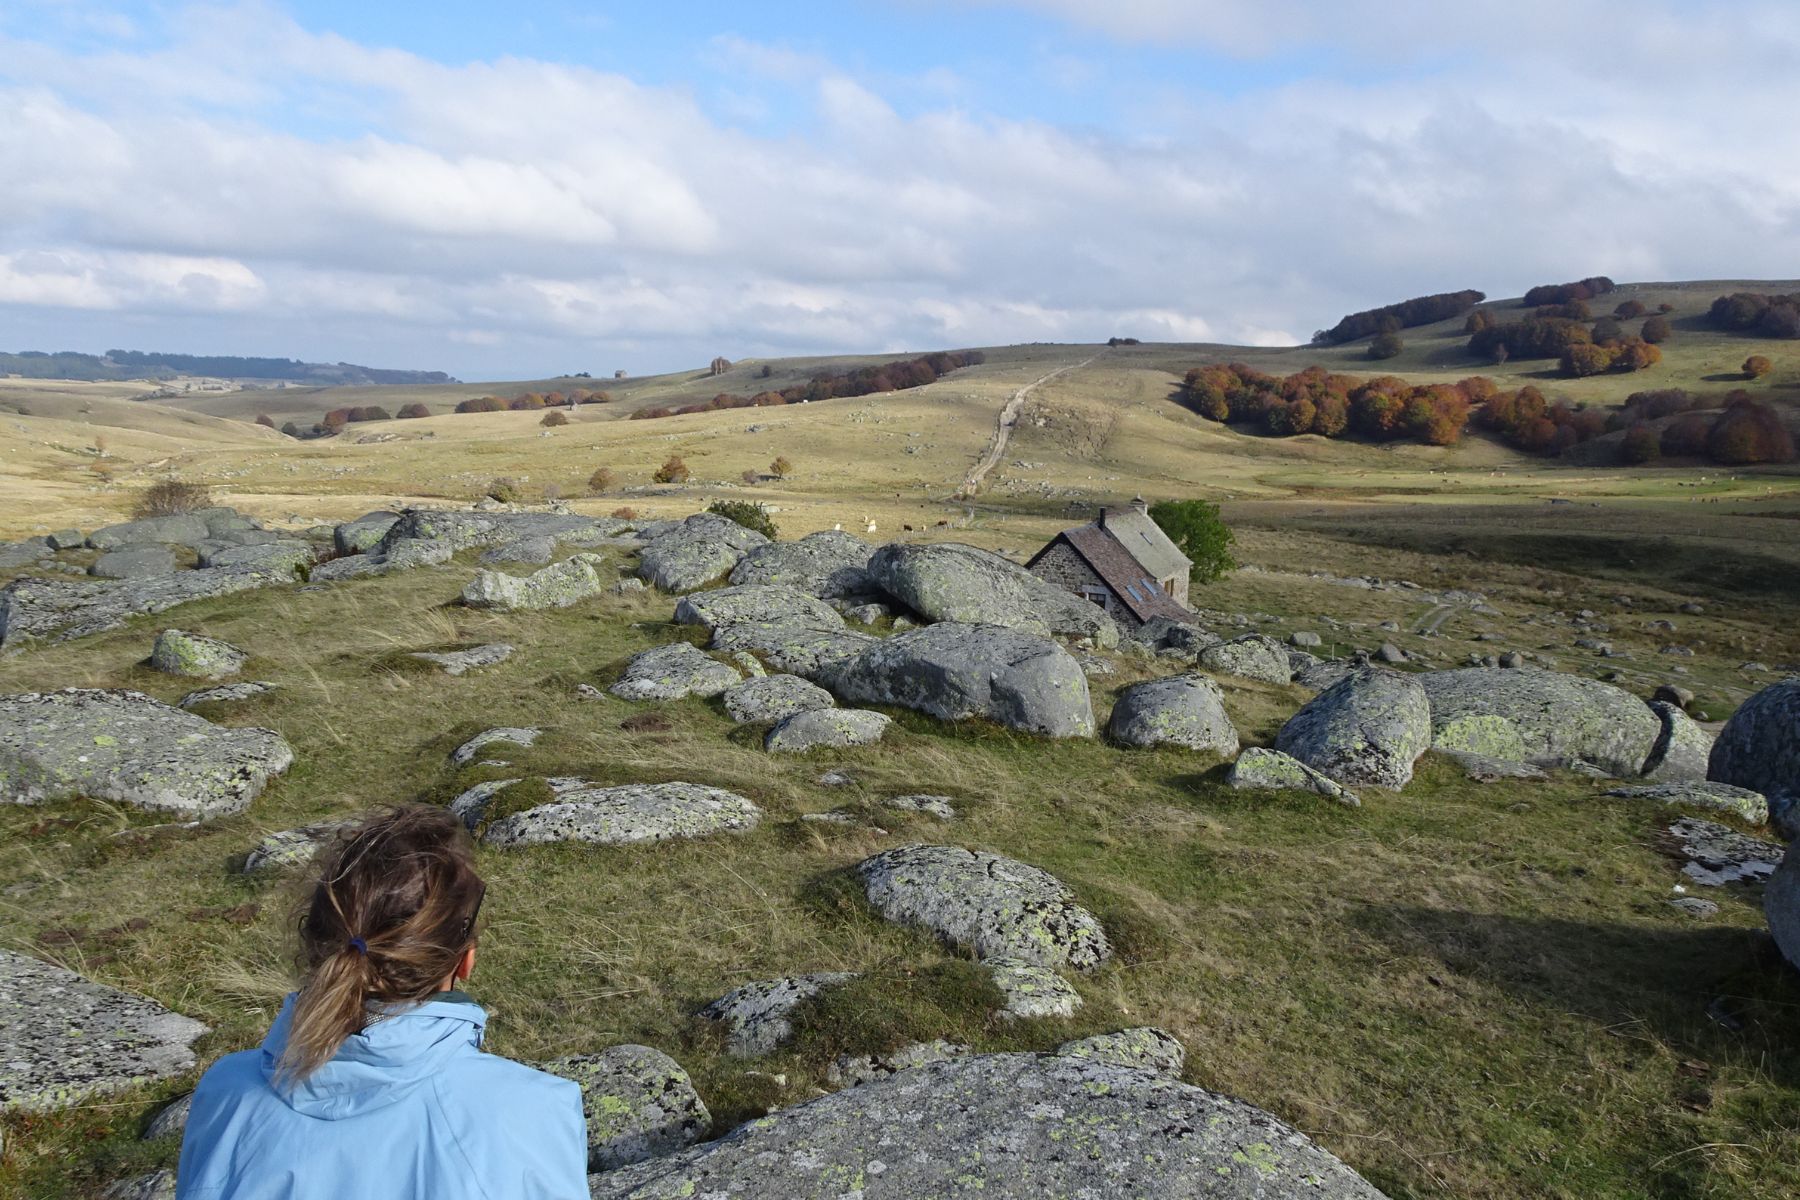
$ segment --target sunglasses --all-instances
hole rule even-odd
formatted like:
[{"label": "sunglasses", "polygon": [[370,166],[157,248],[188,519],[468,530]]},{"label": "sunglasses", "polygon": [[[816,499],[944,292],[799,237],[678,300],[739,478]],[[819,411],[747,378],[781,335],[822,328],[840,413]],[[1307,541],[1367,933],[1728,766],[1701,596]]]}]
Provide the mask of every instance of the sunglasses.
[{"label": "sunglasses", "polygon": [[465,944],[471,940],[482,904],[485,899],[486,885],[484,881],[478,894],[477,902],[473,909],[462,925],[458,940]]}]

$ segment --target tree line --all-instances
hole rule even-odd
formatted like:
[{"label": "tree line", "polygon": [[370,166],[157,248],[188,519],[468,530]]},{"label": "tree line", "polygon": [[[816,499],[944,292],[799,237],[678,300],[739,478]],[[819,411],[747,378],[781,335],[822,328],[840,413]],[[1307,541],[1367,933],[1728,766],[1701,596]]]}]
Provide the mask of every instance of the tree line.
[{"label": "tree line", "polygon": [[1271,376],[1241,363],[1192,368],[1184,378],[1184,403],[1203,416],[1222,423],[1259,425],[1266,432],[1281,436],[1315,433],[1329,438],[1353,434],[1379,441],[1410,439],[1438,446],[1458,442],[1468,421],[1471,407],[1484,393],[1471,389],[1487,380],[1466,380],[1458,384],[1414,385],[1392,375],[1367,380],[1333,373],[1316,366],[1285,377]]},{"label": "tree line", "polygon": [[[1475,424],[1515,448],[1528,453],[1553,456],[1604,434],[1625,431],[1619,447],[1619,462],[1636,466],[1666,457],[1703,458],[1725,465],[1792,462],[1796,454],[1792,439],[1778,412],[1740,388],[1720,397],[1701,396],[1676,387],[1632,393],[1621,408],[1614,410],[1549,401],[1537,388],[1528,385],[1515,392],[1494,392],[1475,412]],[[1678,417],[1659,427],[1651,423]]]},{"label": "tree line", "polygon": [[1413,298],[1397,303],[1346,315],[1330,329],[1315,332],[1311,340],[1314,345],[1336,345],[1381,333],[1396,333],[1401,329],[1448,320],[1463,314],[1486,298],[1482,291],[1469,289]]},{"label": "tree line", "polygon": [[938,353],[845,371],[817,373],[806,383],[778,390],[768,390],[749,396],[722,392],[707,402],[677,407],[654,406],[633,412],[632,419],[657,419],[670,416],[732,409],[775,406],[889,392],[927,385],[953,370],[982,363],[986,357],[978,350]]},{"label": "tree line", "polygon": [[1710,307],[1708,317],[1714,327],[1726,331],[1748,333],[1756,336],[1786,339],[1800,337],[1800,293],[1784,294],[1769,294],[1741,292],[1717,297]]}]

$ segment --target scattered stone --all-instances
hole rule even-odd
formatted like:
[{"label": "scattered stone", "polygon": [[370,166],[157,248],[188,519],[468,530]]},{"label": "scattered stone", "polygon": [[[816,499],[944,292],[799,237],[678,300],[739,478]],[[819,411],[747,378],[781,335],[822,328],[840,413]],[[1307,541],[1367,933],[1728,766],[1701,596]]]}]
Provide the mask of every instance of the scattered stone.
[{"label": "scattered stone", "polygon": [[876,854],[856,866],[870,904],[887,920],[919,926],[971,951],[978,958],[1016,958],[1033,965],[1091,970],[1106,961],[1111,952],[1104,930],[1093,915],[1076,903],[1072,890],[1048,872],[1010,858],[954,846],[910,845]]},{"label": "scattered stone", "polygon": [[143,1140],[150,1141],[173,1137],[178,1138],[183,1134],[190,1114],[194,1094],[190,1092],[167,1104],[150,1122],[143,1133]]},{"label": "scattered stone", "polygon": [[1172,1034],[1156,1027],[1137,1027],[1067,1042],[1060,1046],[1055,1053],[1153,1073],[1178,1080],[1185,1067],[1185,1046]]},{"label": "scattered stone", "polygon": [[966,1056],[973,1052],[971,1047],[939,1039],[928,1042],[914,1042],[888,1053],[856,1056],[840,1055],[827,1070],[827,1081],[832,1087],[840,1089],[861,1086],[916,1067]]},{"label": "scattered stone", "polygon": [[771,542],[751,549],[732,570],[729,582],[734,585],[759,584],[784,586],[824,599],[868,594],[874,588],[866,567],[875,547],[843,531],[821,531],[789,543]]},{"label": "scattered stone", "polygon": [[1361,806],[1359,797],[1328,777],[1284,753],[1259,747],[1249,747],[1242,750],[1227,776],[1227,784],[1236,789],[1309,791],[1351,806]]},{"label": "scattered stone", "polygon": [[1533,780],[1543,780],[1549,777],[1544,770],[1526,763],[1509,761],[1466,752],[1442,751],[1444,755],[1462,767],[1467,778],[1475,782],[1493,783],[1516,779]]},{"label": "scattered stone", "polygon": [[843,701],[909,707],[949,721],[983,716],[1007,726],[1052,737],[1092,736],[1094,721],[1085,673],[1067,651],[1048,639],[1002,627],[942,623],[873,642],[857,656],[832,669],[822,682]]},{"label": "scattered stone", "polygon": [[1431,744],[1431,710],[1425,692],[1415,678],[1375,667],[1357,670],[1310,701],[1284,725],[1277,737],[1277,749],[1344,785],[1371,785],[1399,791],[1411,780],[1414,762]]},{"label": "scattered stone", "polygon": [[335,527],[333,537],[336,549],[340,555],[352,555],[364,553],[375,549],[379,546],[388,532],[399,519],[399,514],[386,511],[376,511]]},{"label": "scattered stone", "polygon": [[243,865],[244,874],[253,874],[266,870],[302,866],[311,862],[326,843],[354,822],[333,821],[272,833],[266,836],[250,851]]},{"label": "scattered stone", "polygon": [[577,1055],[534,1064],[537,1068],[580,1085],[589,1146],[589,1172],[603,1172],[666,1156],[704,1139],[711,1130],[712,1118],[686,1071],[668,1055],[644,1045],[620,1045],[593,1054]]},{"label": "scattered stone", "polygon": [[1204,675],[1188,674],[1134,684],[1123,691],[1113,709],[1108,726],[1108,738],[1122,745],[1144,748],[1171,745],[1228,756],[1236,754],[1239,746],[1238,733],[1224,710],[1222,693],[1215,682]]},{"label": "scattered stone", "polygon": [[726,713],[737,723],[762,722],[777,722],[799,713],[830,708],[835,705],[830,692],[794,675],[776,674],[752,678],[729,688],[721,694]]},{"label": "scattered stone", "polygon": [[613,585],[612,591],[617,594],[629,594],[648,590],[649,586],[643,579],[635,577],[627,577],[621,579]]},{"label": "scattered stone", "polygon": [[791,1012],[802,1002],[831,987],[856,978],[852,973],[826,972],[759,981],[744,985],[707,1005],[699,1014],[703,1018],[723,1022],[727,1029],[726,1052],[738,1057],[751,1057],[770,1053],[792,1036]]},{"label": "scattered stone", "polygon": [[1119,628],[1101,608],[992,553],[957,543],[916,544],[894,543],[879,548],[868,561],[868,573],[880,589],[930,621],[996,625],[1042,636],[1059,635],[1087,638],[1102,649],[1119,645]]},{"label": "scattered stone", "polygon": [[1322,646],[1322,639],[1320,635],[1314,632],[1306,631],[1295,631],[1290,636],[1289,641],[1292,646],[1303,648],[1316,648]]},{"label": "scattered stone", "polygon": [[854,785],[856,780],[850,773],[838,770],[830,770],[819,775],[815,781],[818,785],[826,787],[845,787]]},{"label": "scattered stone", "polygon": [[768,673],[762,663],[749,650],[736,650],[726,655],[730,662],[741,670],[747,679],[754,678],[765,678]]},{"label": "scattered stone", "polygon": [[594,1200],[669,1200],[683,1196],[762,1200],[863,1195],[870,1200],[979,1194],[986,1200],[1043,1200],[1047,1197],[1255,1197],[1259,1200],[1381,1200],[1381,1193],[1298,1131],[1242,1101],[1138,1071],[1077,1057],[1008,1054],[969,1056],[928,1064],[776,1112],[699,1149],[591,1178]]},{"label": "scattered stone", "polygon": [[1498,656],[1497,665],[1502,668],[1509,669],[1518,669],[1524,667],[1526,662],[1524,655],[1517,651],[1509,651]]},{"label": "scattered stone", "polygon": [[1728,812],[1753,825],[1767,824],[1769,817],[1769,808],[1766,798],[1759,793],[1730,785],[1700,781],[1693,781],[1619,787],[1606,792],[1607,796],[1651,800],[1670,805],[1684,805]]},{"label": "scattered stone", "polygon": [[1260,634],[1248,634],[1208,646],[1199,651],[1197,660],[1200,667],[1210,672],[1276,684],[1286,684],[1292,680],[1293,674],[1286,649],[1276,639]]},{"label": "scattered stone", "polygon": [[1715,902],[1703,898],[1693,897],[1679,897],[1669,901],[1670,905],[1692,916],[1703,919],[1716,915],[1720,906]]},{"label": "scattered stone", "polygon": [[1375,657],[1384,663],[1392,665],[1399,664],[1407,661],[1408,657],[1406,653],[1391,642],[1383,642],[1376,652]]},{"label": "scattered stone", "polygon": [[238,673],[248,659],[246,652],[221,640],[174,629],[165,629],[157,635],[148,663],[155,670],[179,676],[214,680]]},{"label": "scattered stone", "polygon": [[197,1065],[191,1043],[209,1030],[203,1024],[170,1011],[151,1000],[88,981],[64,968],[7,950],[0,950],[0,1079],[0,1113],[46,1113],[64,1109],[95,1096],[185,1074]]},{"label": "scattered stone", "polygon": [[691,517],[647,542],[640,553],[639,575],[652,584],[669,592],[687,592],[701,587],[732,571],[748,552],[769,542],[765,536],[716,514],[702,513]]},{"label": "scattered stone", "polygon": [[1713,822],[1683,816],[1668,827],[1668,847],[1675,856],[1684,860],[1683,871],[1693,881],[1706,886],[1719,886],[1733,882],[1754,882],[1768,877],[1774,872],[1785,851],[1782,845],[1747,836]]},{"label": "scattered stone", "polygon": [[782,719],[765,737],[764,748],[769,752],[802,753],[821,747],[844,748],[868,745],[880,740],[893,721],[887,715],[868,710],[827,708],[802,711]]},{"label": "scattered stone", "polygon": [[462,604],[475,608],[503,611],[535,611],[568,607],[600,594],[604,586],[596,568],[606,561],[598,555],[577,554],[523,577],[481,569],[460,596]]},{"label": "scattered stone", "polygon": [[1430,701],[1433,748],[1546,767],[1573,768],[1581,762],[1612,776],[1631,779],[1641,775],[1661,732],[1662,722],[1644,702],[1619,688],[1594,680],[1532,668],[1511,669],[1468,668],[1415,675]]},{"label": "scattered stone", "polygon": [[101,555],[89,568],[89,574],[100,579],[126,580],[171,575],[177,570],[173,553],[164,546],[128,546]]},{"label": "scattered stone", "polygon": [[34,804],[80,796],[205,819],[241,811],[293,762],[292,750],[280,735],[267,729],[222,727],[134,691],[67,689],[59,692],[0,695],[0,803]]},{"label": "scattered stone", "polygon": [[610,689],[614,696],[630,701],[675,700],[690,696],[710,697],[719,695],[742,680],[737,670],[711,657],[688,642],[677,642],[640,653],[629,661],[621,678]]},{"label": "scattered stone", "polygon": [[178,702],[178,707],[184,710],[192,710],[202,705],[216,703],[233,703],[246,701],[279,689],[279,685],[264,681],[245,681],[191,692],[183,696]]},{"label": "scattered stone", "polygon": [[477,758],[487,746],[497,743],[504,743],[526,748],[533,746],[543,731],[536,728],[498,727],[486,730],[474,736],[457,748],[450,756],[451,763],[458,767],[467,766]]},{"label": "scattered stone", "polygon": [[1083,1005],[1082,999],[1073,986],[1052,968],[1013,957],[994,957],[984,961],[993,982],[1004,998],[1004,1005],[999,1014],[1005,1020],[1070,1017]]},{"label": "scattered stone", "polygon": [[843,612],[845,619],[864,625],[871,625],[891,615],[887,606],[879,603],[869,603],[847,607]]},{"label": "scattered stone", "polygon": [[889,798],[881,802],[885,807],[905,811],[921,812],[945,820],[954,820],[957,814],[951,797],[926,794],[908,794]]},{"label": "scattered stone", "polygon": [[558,801],[503,818],[489,826],[483,839],[489,845],[508,847],[571,841],[608,845],[690,838],[752,829],[760,822],[761,810],[747,798],[716,788],[678,782],[603,788],[585,788],[558,793]]},{"label": "scattered stone", "polygon": [[511,644],[495,643],[458,651],[440,652],[412,652],[409,657],[436,664],[449,675],[460,676],[470,670],[494,665],[510,657],[516,650]]}]

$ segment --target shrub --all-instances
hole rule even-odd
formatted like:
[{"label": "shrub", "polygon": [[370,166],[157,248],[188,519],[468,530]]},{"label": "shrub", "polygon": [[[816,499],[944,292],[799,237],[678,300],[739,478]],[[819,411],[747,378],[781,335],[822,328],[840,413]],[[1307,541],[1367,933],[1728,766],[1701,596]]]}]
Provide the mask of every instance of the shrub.
[{"label": "shrub", "polygon": [[255,424],[268,428],[275,428],[275,423],[272,417],[266,413],[261,413],[255,419]]},{"label": "shrub", "polygon": [[523,500],[523,493],[518,483],[510,477],[502,477],[494,480],[486,487],[485,496],[503,503],[517,503]]},{"label": "shrub", "polygon": [[1673,335],[1673,328],[1667,317],[1662,315],[1656,315],[1646,319],[1641,327],[1640,336],[1646,343],[1659,344],[1668,341]]},{"label": "shrub", "polygon": [[457,413],[481,413],[505,411],[507,404],[494,395],[467,399],[458,403],[453,410]]},{"label": "shrub", "polygon": [[564,427],[570,423],[568,418],[562,410],[556,409],[545,413],[539,424],[546,428]]},{"label": "shrub", "polygon": [[1629,372],[1643,370],[1662,362],[1662,353],[1659,348],[1638,338],[1632,337],[1624,339],[1612,348],[1614,358],[1613,369]]},{"label": "shrub", "polygon": [[592,494],[600,494],[612,489],[616,483],[615,473],[610,468],[603,466],[594,470],[587,482],[588,491]]},{"label": "shrub", "polygon": [[771,462],[769,469],[770,473],[779,479],[784,479],[793,469],[791,462],[783,456],[779,456]]},{"label": "shrub", "polygon": [[686,482],[690,476],[690,470],[679,456],[671,455],[653,475],[653,480],[658,483],[669,484],[677,484]]},{"label": "shrub", "polygon": [[1149,516],[1191,561],[1190,581],[1205,584],[1216,580],[1236,566],[1229,552],[1235,537],[1222,519],[1217,505],[1199,500],[1160,501],[1149,508]]},{"label": "shrub", "polygon": [[1661,455],[1660,436],[1649,425],[1639,423],[1631,427],[1620,444],[1619,453],[1620,460],[1627,465],[1641,465],[1656,461]]},{"label": "shrub", "polygon": [[1588,344],[1578,344],[1567,347],[1561,358],[1561,368],[1564,374],[1573,377],[1586,377],[1601,373],[1612,367],[1613,353],[1604,347]]},{"label": "shrub", "polygon": [[1759,355],[1751,355],[1742,363],[1742,371],[1747,379],[1758,379],[1769,374],[1773,368],[1771,360],[1765,356]]},{"label": "shrub", "polygon": [[1367,357],[1372,360],[1382,360],[1392,358],[1400,354],[1404,348],[1404,343],[1397,333],[1384,332],[1372,339],[1367,351]]},{"label": "shrub", "polygon": [[1635,300],[1625,300],[1616,306],[1613,315],[1617,318],[1623,320],[1635,319],[1645,315],[1647,308],[1642,302]]},{"label": "shrub", "polygon": [[1708,432],[1706,451],[1716,462],[1729,465],[1788,462],[1794,458],[1794,445],[1779,415],[1767,405],[1751,399],[1743,393],[1733,393],[1734,399]]},{"label": "shrub", "polygon": [[151,484],[140,493],[131,512],[135,519],[185,514],[212,507],[211,490],[204,484],[174,479],[164,479]]},{"label": "shrub", "polygon": [[416,402],[402,407],[395,415],[400,419],[412,419],[425,418],[431,416],[430,410],[425,404]]},{"label": "shrub", "polygon": [[1410,299],[1396,304],[1347,315],[1330,329],[1316,332],[1312,340],[1315,345],[1335,345],[1376,334],[1450,319],[1463,314],[1486,298],[1484,293],[1470,289],[1452,293],[1444,293]]},{"label": "shrub", "polygon": [[629,506],[623,506],[614,510],[610,515],[614,518],[624,520],[634,520],[640,515],[635,509]]},{"label": "shrub", "polygon": [[762,534],[771,540],[778,538],[778,530],[766,507],[756,502],[732,500],[719,500],[710,505],[706,511],[724,517],[746,528]]},{"label": "shrub", "polygon": [[747,469],[742,472],[740,477],[743,483],[749,486],[753,486],[761,482],[762,477],[761,473],[753,469]]}]

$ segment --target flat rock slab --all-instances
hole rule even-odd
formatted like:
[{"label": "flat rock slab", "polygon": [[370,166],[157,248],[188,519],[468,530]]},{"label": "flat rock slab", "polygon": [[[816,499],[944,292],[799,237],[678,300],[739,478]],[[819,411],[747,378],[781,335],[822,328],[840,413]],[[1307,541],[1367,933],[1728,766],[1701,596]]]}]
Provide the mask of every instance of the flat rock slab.
[{"label": "flat rock slab", "polygon": [[1428,749],[1432,738],[1431,709],[1424,689],[1411,677],[1379,668],[1365,668],[1350,674],[1308,702],[1280,729],[1275,748],[1345,786],[1369,785],[1399,791],[1411,780],[1414,762]]},{"label": "flat rock slab", "polygon": [[746,623],[721,628],[715,632],[709,645],[713,650],[738,655],[748,654],[767,664],[769,669],[823,682],[830,673],[876,644],[878,640],[870,635],[841,627],[822,629],[796,624],[768,624]]},{"label": "flat rock slab", "polygon": [[889,921],[922,927],[982,958],[1015,958],[1033,965],[1091,970],[1109,959],[1111,950],[1100,922],[1076,902],[1073,892],[1052,874],[1010,858],[955,846],[909,845],[874,855],[854,868],[872,906]]},{"label": "flat rock slab", "polygon": [[459,746],[450,756],[451,763],[457,767],[465,766],[476,760],[486,747],[496,744],[508,744],[524,748],[531,748],[542,734],[542,730],[536,728],[500,727],[483,731]]},{"label": "flat rock slab", "polygon": [[1717,823],[1694,818],[1680,818],[1668,826],[1666,846],[1673,855],[1683,861],[1683,873],[1695,882],[1707,886],[1721,886],[1727,883],[1751,883],[1768,878],[1780,863],[1786,850],[1781,844],[1747,836]]},{"label": "flat rock slab", "polygon": [[757,584],[783,585],[824,599],[865,594],[873,589],[866,567],[875,547],[843,531],[820,531],[793,542],[772,542],[749,551],[732,571],[728,582],[734,585]]},{"label": "flat rock slab", "polygon": [[603,581],[597,569],[605,560],[592,554],[578,554],[523,577],[482,569],[461,593],[461,602],[468,607],[501,611],[537,611],[569,607],[600,594],[603,589]]},{"label": "flat rock slab", "polygon": [[1582,763],[1616,778],[1640,776],[1662,732],[1662,723],[1645,702],[1623,690],[1595,680],[1533,668],[1480,668],[1421,673],[1414,677],[1425,690],[1431,707],[1432,748],[1548,767],[1569,767]]},{"label": "flat rock slab", "polygon": [[879,741],[892,723],[892,719],[884,714],[867,710],[830,708],[804,711],[785,718],[769,731],[764,740],[765,750],[776,753],[801,753],[820,748],[845,748],[869,745]]},{"label": "flat rock slab", "polygon": [[1119,628],[1101,608],[988,551],[957,543],[919,544],[895,542],[879,548],[868,561],[868,573],[880,590],[931,621],[997,625],[1043,636],[1062,635],[1087,638],[1103,649],[1119,645]]},{"label": "flat rock slab", "polygon": [[323,846],[338,833],[356,822],[338,821],[319,823],[268,834],[248,853],[242,869],[248,874],[264,871],[302,866],[311,862]]},{"label": "flat rock slab", "polygon": [[161,612],[193,600],[212,598],[293,581],[293,576],[240,567],[187,571],[157,577],[114,582],[94,580],[17,579],[0,589],[0,646],[10,646],[28,639],[63,641],[121,627],[134,616]]},{"label": "flat rock slab", "polygon": [[957,816],[953,798],[947,796],[928,794],[907,794],[888,798],[882,801],[883,806],[899,810],[925,813],[943,820],[953,820]]},{"label": "flat rock slab", "polygon": [[776,674],[755,677],[727,689],[721,696],[727,714],[737,723],[777,722],[798,713],[831,708],[835,703],[829,692],[795,675]]},{"label": "flat rock slab", "polygon": [[1057,1048],[1056,1053],[1154,1073],[1178,1080],[1185,1067],[1185,1046],[1172,1034],[1156,1027],[1138,1027],[1067,1042]]},{"label": "flat rock slab", "polygon": [[1071,1017],[1084,1003],[1072,985],[1053,969],[1017,958],[1000,957],[988,959],[985,963],[993,982],[1004,998],[1004,1005],[999,1014],[1004,1020]]},{"label": "flat rock slab", "polygon": [[510,657],[516,651],[512,645],[505,643],[494,643],[464,650],[440,652],[412,652],[410,657],[438,665],[449,675],[460,676],[468,671],[494,665]]},{"label": "flat rock slab", "polygon": [[178,707],[184,710],[191,710],[204,704],[243,702],[280,689],[278,684],[265,681],[243,681],[195,691],[185,694],[178,702]]},{"label": "flat rock slab", "polygon": [[1729,812],[1752,824],[1766,824],[1770,815],[1767,799],[1759,793],[1725,784],[1701,782],[1639,785],[1611,789],[1606,795],[1617,797],[1649,800],[1671,805],[1683,805]]},{"label": "flat rock slab", "polygon": [[533,537],[547,537],[576,544],[594,544],[630,528],[630,523],[616,518],[593,518],[570,514],[539,512],[487,512],[421,509],[407,509],[387,528],[377,548],[388,553],[403,541],[438,541],[456,550],[497,545]]},{"label": "flat rock slab", "polygon": [[1141,749],[1169,745],[1228,756],[1238,753],[1239,736],[1225,711],[1222,694],[1217,684],[1202,674],[1187,674],[1135,684],[1123,690],[1112,711],[1107,732],[1112,742]]},{"label": "flat rock slab", "polygon": [[590,1178],[594,1200],[892,1200],[979,1195],[985,1200],[1110,1200],[1114,1197],[1216,1198],[1220,1200],[1382,1200],[1382,1193],[1299,1132],[1242,1101],[1139,1071],[1072,1056],[1008,1054],[959,1057],[909,1070],[757,1119],[704,1148]]},{"label": "flat rock slab", "polygon": [[101,1094],[179,1075],[197,1065],[190,1043],[209,1030],[204,1024],[172,1012],[148,999],[89,981],[61,967],[0,949],[0,1112],[52,1112]]},{"label": "flat rock slab", "polygon": [[83,796],[206,819],[244,810],[269,782],[292,765],[292,750],[280,735],[267,729],[222,727],[136,692],[69,688],[61,692],[0,695],[0,802],[32,804]]},{"label": "flat rock slab", "polygon": [[890,1052],[867,1055],[840,1055],[827,1070],[827,1081],[835,1088],[855,1087],[887,1078],[902,1071],[929,1064],[967,1056],[973,1052],[970,1046],[937,1039],[932,1041],[911,1043]]},{"label": "flat rock slab", "polygon": [[520,539],[502,544],[486,551],[480,556],[483,564],[548,564],[556,552],[556,541],[547,535]]},{"label": "flat rock slab", "polygon": [[230,545],[219,548],[209,548],[201,552],[199,566],[207,568],[254,568],[278,575],[297,577],[303,567],[309,571],[318,554],[309,542],[272,539],[262,543]]},{"label": "flat rock slab", "polygon": [[100,579],[125,580],[171,575],[178,569],[173,553],[164,546],[128,546],[101,554],[89,569],[89,574]]},{"label": "flat rock slab", "polygon": [[640,553],[638,574],[651,584],[670,592],[692,591],[729,573],[748,552],[769,542],[765,536],[715,514],[699,513],[648,539]]},{"label": "flat rock slab", "polygon": [[728,1054],[743,1057],[767,1054],[786,1042],[793,1034],[791,1014],[799,1004],[827,989],[855,978],[851,973],[825,972],[758,981],[741,986],[707,1005],[698,1013],[701,1017],[723,1023],[726,1028],[726,1046]]},{"label": "flat rock slab", "polygon": [[709,1134],[713,1120],[685,1070],[672,1058],[658,1050],[640,1045],[621,1045],[593,1054],[572,1056],[534,1064],[539,1069],[579,1084],[588,1134],[590,1172],[608,1171],[664,1156],[683,1149]]},{"label": "flat rock slab", "polygon": [[680,782],[601,788],[584,788],[560,793],[558,801],[503,818],[488,827],[483,840],[490,845],[506,847],[569,841],[608,845],[700,837],[755,828],[761,818],[761,810],[747,798],[721,789]]},{"label": "flat rock slab", "polygon": [[1258,747],[1248,747],[1240,753],[1227,776],[1227,784],[1235,789],[1309,791],[1351,806],[1361,806],[1359,797],[1335,781],[1304,763],[1281,752]]},{"label": "flat rock slab", "polygon": [[165,629],[157,635],[148,663],[155,670],[183,677],[215,680],[236,674],[243,668],[248,656],[242,649],[221,640],[176,629]]},{"label": "flat rock slab", "polygon": [[683,597],[676,605],[674,618],[677,623],[699,625],[711,631],[747,624],[797,626],[827,630],[842,628],[844,619],[835,609],[811,595],[793,588],[773,585],[743,585],[695,593]]},{"label": "flat rock slab", "polygon": [[677,642],[640,653],[629,661],[621,677],[610,689],[614,696],[631,701],[670,701],[690,696],[713,697],[743,680],[736,669],[713,658],[689,643]]}]

